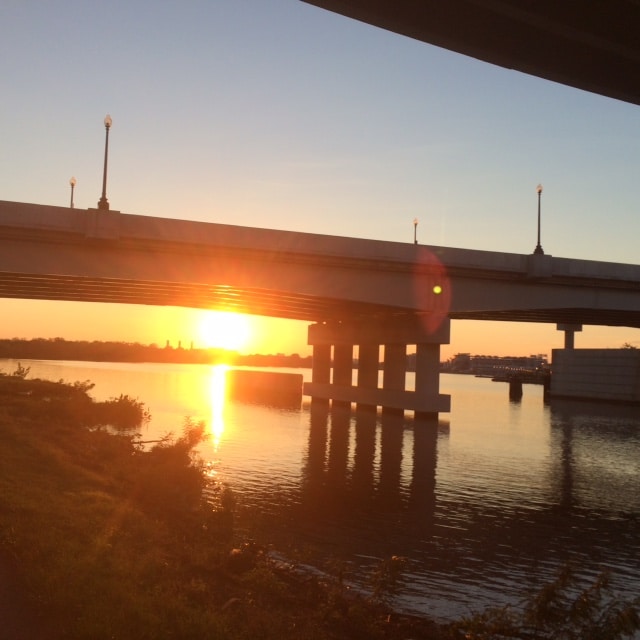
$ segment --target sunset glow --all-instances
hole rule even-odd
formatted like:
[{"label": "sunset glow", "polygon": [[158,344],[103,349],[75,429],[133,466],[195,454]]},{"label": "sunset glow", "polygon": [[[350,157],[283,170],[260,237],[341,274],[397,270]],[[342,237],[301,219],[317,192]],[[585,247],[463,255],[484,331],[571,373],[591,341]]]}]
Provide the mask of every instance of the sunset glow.
[{"label": "sunset glow", "polygon": [[226,373],[229,368],[225,365],[217,365],[212,368],[210,383],[211,417],[210,429],[214,451],[218,451],[220,443],[224,430],[224,410],[226,398]]},{"label": "sunset glow", "polygon": [[245,348],[251,338],[251,325],[247,316],[231,312],[210,311],[202,317],[198,331],[200,344],[206,348],[220,348],[236,351]]}]

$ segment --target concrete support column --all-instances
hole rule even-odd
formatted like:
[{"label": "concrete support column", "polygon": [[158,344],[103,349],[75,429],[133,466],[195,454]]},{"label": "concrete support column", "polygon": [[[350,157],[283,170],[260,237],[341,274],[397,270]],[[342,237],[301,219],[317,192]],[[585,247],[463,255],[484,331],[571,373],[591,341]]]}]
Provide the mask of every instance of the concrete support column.
[{"label": "concrete support column", "polygon": [[[379,360],[379,354],[380,350],[379,345],[374,344],[359,345],[357,384],[358,388],[374,391],[378,388]],[[358,410],[376,410],[376,403],[372,400],[372,404],[360,403],[357,406]],[[371,393],[373,398],[375,394]]]},{"label": "concrete support column", "polygon": [[[353,345],[347,344],[336,344],[334,347],[333,370],[333,376],[332,383],[337,386],[344,387],[352,387],[353,353]],[[350,407],[351,401],[344,401],[334,400],[333,406]]]},{"label": "concrete support column", "polygon": [[559,323],[557,325],[557,329],[564,332],[564,349],[574,349],[575,345],[575,332],[582,332],[582,324],[575,324]]},{"label": "concrete support column", "polygon": [[[384,344],[384,351],[383,374],[383,390],[401,391],[405,391],[407,356],[405,344]],[[394,414],[403,413],[403,410],[396,408],[383,407],[383,413]]]},{"label": "concrete support column", "polygon": [[[431,400],[434,407],[437,405],[436,399],[439,395],[440,344],[434,344],[422,343],[416,345],[415,393],[417,397],[426,401]],[[416,412],[416,417],[420,418],[424,418],[435,415],[432,413]]]},{"label": "concrete support column", "polygon": [[[331,344],[314,344],[313,348],[312,371],[311,375],[313,383],[329,384],[331,379]],[[329,399],[312,396],[312,405],[317,407],[322,406],[328,407],[329,403]]]},{"label": "concrete support column", "polygon": [[327,344],[315,344],[313,348],[312,375],[312,381],[318,383],[329,383],[331,379],[331,345]]}]

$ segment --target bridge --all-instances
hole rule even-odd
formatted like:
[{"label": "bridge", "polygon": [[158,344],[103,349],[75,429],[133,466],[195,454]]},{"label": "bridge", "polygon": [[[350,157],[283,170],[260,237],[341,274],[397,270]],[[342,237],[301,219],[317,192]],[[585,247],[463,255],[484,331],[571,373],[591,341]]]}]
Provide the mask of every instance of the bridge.
[{"label": "bridge", "polygon": [[[542,254],[522,255],[262,229],[127,214],[111,210],[79,209],[0,201],[0,297],[174,306],[223,310],[308,321],[313,357],[312,381],[305,386],[305,393],[318,400],[398,411],[406,409],[429,415],[449,410],[449,398],[439,393],[440,345],[448,343],[450,319],[550,322],[570,329],[585,324],[640,327],[640,266],[560,258]],[[416,346],[416,390],[405,390],[407,345]],[[351,380],[355,345],[358,349],[358,382],[354,387]],[[378,384],[378,368],[383,370],[382,389]]]},{"label": "bridge", "polygon": [[378,27],[487,62],[598,94],[640,105],[640,4],[635,0],[592,0],[578,4],[548,0],[392,0],[302,0],[308,3]]}]

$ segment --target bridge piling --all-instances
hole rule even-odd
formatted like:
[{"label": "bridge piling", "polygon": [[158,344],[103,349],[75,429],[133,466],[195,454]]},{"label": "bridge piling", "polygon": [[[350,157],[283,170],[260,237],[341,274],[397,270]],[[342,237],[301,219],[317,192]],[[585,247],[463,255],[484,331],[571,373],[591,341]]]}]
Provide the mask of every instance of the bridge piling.
[{"label": "bridge piling", "polygon": [[[420,343],[416,345],[416,357],[415,388],[420,391],[427,397],[437,397],[439,393],[440,346],[439,344]],[[416,411],[416,417],[421,418],[426,418],[432,416],[434,412],[424,412]]]},{"label": "bridge piling", "polygon": [[[380,406],[384,415],[402,415],[406,409],[415,412],[416,417],[433,416],[450,410],[450,397],[439,393],[440,345],[449,342],[449,321],[446,317],[435,331],[417,315],[406,315],[375,319],[314,324],[309,327],[308,342],[313,348],[312,382],[304,384],[303,393],[312,397],[312,404],[336,407],[350,407],[354,402],[359,410],[374,410]],[[416,345],[416,383],[414,389],[407,389],[406,379],[408,360],[407,349],[409,345]],[[355,386],[352,381],[354,346],[358,347],[357,381]],[[377,380],[382,366],[382,386]],[[382,364],[380,360],[381,345],[383,354]]]},{"label": "bridge piling", "polygon": [[[347,344],[336,344],[334,348],[333,361],[333,384],[343,387],[347,387],[351,386],[352,380],[353,358],[353,345]],[[344,400],[336,400],[333,405],[349,408],[351,402]]]},{"label": "bridge piling", "polygon": [[[371,344],[369,345],[359,345],[358,354],[357,383],[359,388],[367,390],[372,394],[378,386],[379,354],[380,350],[379,345]],[[360,402],[357,405],[357,411],[376,411],[376,404],[368,404]]]},{"label": "bridge piling", "polygon": [[[406,382],[407,358],[407,349],[405,344],[384,344],[384,351],[383,374],[383,389],[392,391],[404,391]],[[383,414],[390,415],[403,414],[404,407],[391,406],[383,404],[382,407]]]},{"label": "bridge piling", "polygon": [[557,323],[556,326],[557,330],[564,331],[564,349],[575,349],[575,332],[581,332],[583,328],[581,324]]},{"label": "bridge piling", "polygon": [[[312,383],[318,385],[329,385],[331,378],[331,344],[313,344],[313,351]],[[320,408],[329,406],[329,398],[312,397],[312,406]]]}]

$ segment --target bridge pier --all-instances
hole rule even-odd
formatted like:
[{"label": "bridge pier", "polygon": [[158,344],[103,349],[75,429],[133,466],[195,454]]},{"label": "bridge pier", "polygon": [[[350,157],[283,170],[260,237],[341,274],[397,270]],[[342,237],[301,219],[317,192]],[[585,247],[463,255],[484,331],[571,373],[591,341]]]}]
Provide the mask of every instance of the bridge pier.
[{"label": "bridge pier", "polygon": [[[313,353],[312,360],[313,364],[311,377],[313,385],[328,385],[331,381],[331,344],[315,344],[313,347]],[[320,407],[328,407],[329,403],[328,399],[317,397],[312,397],[312,405]]]},{"label": "bridge pier", "polygon": [[[384,347],[383,376],[383,391],[399,392],[404,391],[406,382],[407,358],[407,349],[405,344],[386,343]],[[403,414],[404,407],[400,407],[396,406],[392,403],[382,404],[383,414],[390,415]]]},{"label": "bridge pier", "polygon": [[[310,325],[308,332],[308,342],[313,348],[313,360],[311,382],[304,384],[303,393],[311,397],[313,405],[341,407],[349,407],[355,402],[357,410],[374,411],[380,406],[385,415],[402,415],[406,409],[414,412],[416,417],[422,418],[450,411],[450,396],[439,393],[440,345],[449,343],[450,323],[446,317],[437,330],[431,331],[418,315],[411,315],[361,321],[332,322]],[[415,389],[407,389],[406,379],[408,361],[407,348],[410,344],[416,346]],[[354,346],[358,346],[357,383],[353,385]],[[379,369],[382,368],[382,386],[379,381]],[[381,351],[384,357],[380,363]]]},{"label": "bridge pier", "polygon": [[580,332],[583,328],[581,324],[558,323],[556,326],[557,330],[564,331],[564,349],[575,349],[575,332]]},{"label": "bridge pier", "polygon": [[[347,344],[335,344],[333,354],[333,383],[342,387],[346,387],[351,386],[352,382],[353,358],[353,345]],[[336,400],[333,405],[349,408],[350,402],[343,400]]]},{"label": "bridge pier", "polygon": [[[370,393],[374,393],[378,386],[379,361],[380,347],[378,344],[359,345],[357,377],[357,384],[360,389],[369,390]],[[369,411],[376,412],[376,404],[368,404],[360,402],[357,406],[358,411]]]}]

